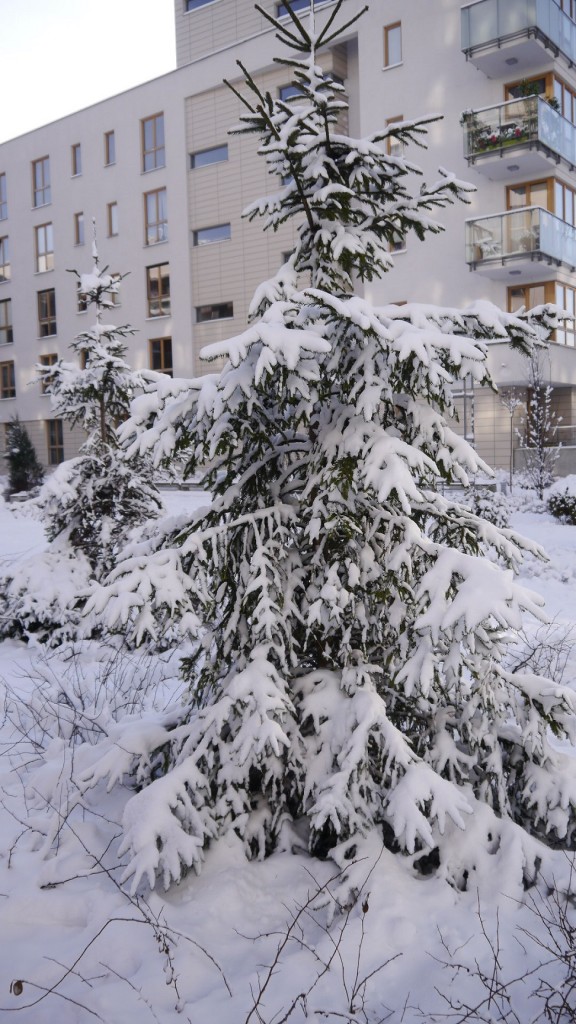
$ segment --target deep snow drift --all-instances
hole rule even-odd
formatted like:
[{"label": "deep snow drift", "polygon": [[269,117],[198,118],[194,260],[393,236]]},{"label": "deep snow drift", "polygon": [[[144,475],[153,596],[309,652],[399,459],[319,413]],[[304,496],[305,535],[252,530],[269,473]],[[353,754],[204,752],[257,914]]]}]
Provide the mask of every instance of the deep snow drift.
[{"label": "deep snow drift", "polygon": [[[456,891],[435,875],[416,876],[408,859],[390,854],[374,843],[365,860],[350,866],[346,887],[332,862],[320,862],[298,852],[277,854],[262,863],[246,862],[239,840],[220,841],[208,851],[201,877],[190,873],[179,886],[131,899],[119,884],[122,868],[117,854],[120,817],[129,790],[99,788],[88,807],[78,806],[56,835],[57,855],[42,856],[42,823],[34,819],[34,788],[54,783],[41,773],[26,775],[37,742],[44,741],[60,692],[74,702],[87,734],[99,728],[109,706],[123,700],[126,714],[133,712],[133,687],[144,686],[146,706],[167,706],[179,692],[176,656],[116,655],[92,643],[46,653],[40,647],[9,641],[0,645],[4,716],[2,734],[0,833],[0,1020],[13,1011],[26,1024],[70,1024],[100,1019],[108,1024],[187,1021],[226,1024],[321,1021],[396,1022],[483,1020],[538,1021],[549,986],[561,986],[567,970],[537,942],[550,942],[550,929],[562,948],[554,905],[549,929],[543,927],[539,912],[550,913],[537,886],[527,893],[506,872],[506,851],[496,850],[479,865],[466,891]],[[527,512],[515,514],[512,526],[545,546],[551,558],[549,564],[529,563],[524,572],[529,586],[544,596],[557,629],[552,647],[565,670],[564,683],[576,683],[576,662],[568,632],[576,603],[576,528],[560,525],[546,515]],[[11,560],[43,549],[43,529],[20,508],[0,505],[0,556]],[[175,491],[165,497],[172,512],[187,508],[203,496]],[[353,905],[336,911],[334,898],[352,883],[361,893]],[[558,885],[568,884],[571,863],[558,851],[554,873]],[[479,972],[492,977],[492,1000]]]}]

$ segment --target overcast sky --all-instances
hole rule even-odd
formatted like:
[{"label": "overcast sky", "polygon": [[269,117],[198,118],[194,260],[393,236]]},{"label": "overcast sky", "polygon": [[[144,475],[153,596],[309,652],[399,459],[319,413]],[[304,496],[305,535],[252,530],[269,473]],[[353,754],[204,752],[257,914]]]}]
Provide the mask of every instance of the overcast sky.
[{"label": "overcast sky", "polygon": [[10,0],[0,0],[0,63],[3,85],[0,109],[0,143],[4,141],[176,68],[173,0]]}]

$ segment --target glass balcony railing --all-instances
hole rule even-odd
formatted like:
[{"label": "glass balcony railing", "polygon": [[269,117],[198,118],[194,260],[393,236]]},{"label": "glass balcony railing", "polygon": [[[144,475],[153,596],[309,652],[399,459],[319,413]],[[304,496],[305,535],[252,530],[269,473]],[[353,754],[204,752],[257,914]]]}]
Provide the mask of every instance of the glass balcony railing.
[{"label": "glass balcony railing", "polygon": [[576,23],[565,13],[554,0],[477,0],[461,9],[462,49],[467,55],[478,49],[530,34],[535,34],[551,44],[570,61],[574,59],[576,52]]},{"label": "glass balcony railing", "polygon": [[576,127],[553,108],[546,100],[538,95],[514,100],[481,110],[466,112],[463,116],[465,157],[471,162],[486,154],[495,153],[502,156],[503,151],[523,146],[543,148],[562,158],[572,166],[576,165]]},{"label": "glass balcony railing", "polygon": [[507,213],[466,221],[466,262],[473,266],[511,259],[545,259],[574,268],[576,264],[576,228],[540,207],[524,207]]}]

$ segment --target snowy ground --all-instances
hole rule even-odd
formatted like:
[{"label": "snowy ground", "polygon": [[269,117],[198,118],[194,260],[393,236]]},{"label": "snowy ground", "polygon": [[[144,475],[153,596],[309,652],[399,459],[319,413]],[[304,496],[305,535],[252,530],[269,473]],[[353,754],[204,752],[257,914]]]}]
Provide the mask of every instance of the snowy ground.
[{"label": "snowy ground", "polygon": [[[497,857],[491,876],[466,892],[456,892],[436,877],[415,877],[405,862],[375,847],[352,871],[362,898],[332,919],[332,893],[344,889],[333,865],[286,852],[261,863],[248,863],[234,841],[218,843],[208,854],[201,876],[190,875],[179,887],[133,900],[121,887],[116,845],[122,808],[121,789],[102,797],[98,814],[78,811],[60,830],[57,857],[36,850],[43,822],[34,833],[34,795],[9,768],[27,744],[5,716],[1,738],[0,784],[3,795],[0,820],[0,1020],[19,1019],[26,1024],[73,1024],[99,1020],[109,1023],[270,1024],[333,1021],[373,1022],[391,1020],[393,1024],[468,1020],[536,1022],[543,1009],[542,984],[559,986],[564,972],[537,942],[548,941],[548,930],[541,925],[537,890],[526,895],[499,871]],[[72,663],[58,652],[46,659],[40,648],[6,641],[0,647],[5,709],[14,720],[14,689],[31,708],[41,688],[75,676],[110,688],[110,700],[128,678],[150,678],[155,700],[167,700],[177,669],[167,658],[155,666],[138,657],[110,667],[106,654],[87,644]],[[576,666],[569,631],[576,606],[576,527],[561,526],[545,515],[517,514],[512,525],[542,544],[551,556],[548,564],[529,563],[524,572],[531,586],[544,596],[558,629],[550,657],[560,653],[566,681],[576,684]],[[43,548],[42,529],[19,508],[0,505],[0,557],[11,559]],[[198,494],[169,492],[166,503],[177,512],[200,500]],[[571,870],[561,854],[557,856],[558,878]],[[496,979],[483,985],[479,970]],[[489,986],[505,995],[489,999]],[[550,927],[562,947],[555,922]]]}]

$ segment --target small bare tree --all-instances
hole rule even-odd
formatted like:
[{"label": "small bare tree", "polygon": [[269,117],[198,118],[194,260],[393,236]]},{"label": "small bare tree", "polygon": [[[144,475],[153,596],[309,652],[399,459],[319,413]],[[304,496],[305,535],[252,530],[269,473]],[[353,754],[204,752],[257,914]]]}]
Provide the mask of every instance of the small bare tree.
[{"label": "small bare tree", "polygon": [[512,493],[514,461],[514,416],[517,409],[525,404],[524,403],[516,388],[509,388],[500,392],[500,399],[502,404],[507,411],[510,418],[510,439],[509,462],[509,481],[510,491]]},{"label": "small bare tree", "polygon": [[524,467],[529,486],[535,490],[539,498],[543,498],[544,489],[552,483],[560,445],[557,439],[557,429],[561,420],[552,409],[552,387],[545,379],[542,353],[534,349],[528,364],[528,397],[522,433],[518,432],[521,447],[525,454]]}]

